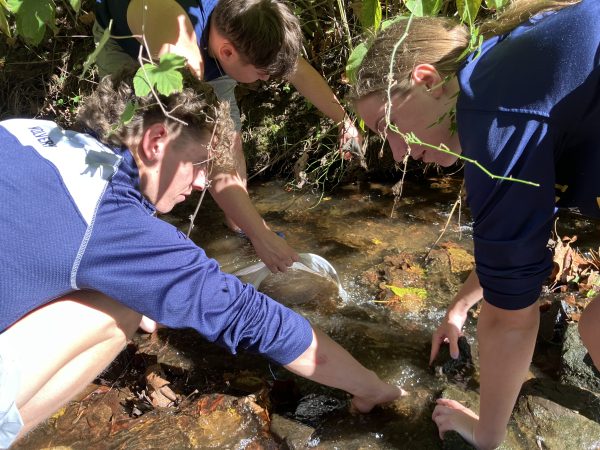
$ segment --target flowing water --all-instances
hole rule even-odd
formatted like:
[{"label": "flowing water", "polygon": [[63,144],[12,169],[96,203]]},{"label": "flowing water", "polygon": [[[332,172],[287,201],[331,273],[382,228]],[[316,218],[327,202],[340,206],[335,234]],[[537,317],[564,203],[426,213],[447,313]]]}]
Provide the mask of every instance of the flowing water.
[{"label": "flowing water", "polygon": [[[387,381],[402,386],[410,395],[369,414],[351,414],[347,394],[298,378],[254,355],[241,354],[234,357],[187,331],[159,330],[158,335],[136,337],[137,355],[155,353],[175,391],[179,390],[197,403],[181,403],[178,411],[155,409],[135,418],[143,402],[131,399],[133,389],[119,382],[120,374],[107,390],[92,386],[83,399],[62,411],[22,443],[21,448],[36,448],[62,445],[77,448],[281,448],[267,431],[269,426],[253,402],[235,400],[251,394],[268,396],[256,402],[268,407],[272,432],[276,414],[310,427],[297,446],[286,441],[289,448],[350,449],[428,449],[443,448],[430,416],[437,396],[450,385],[462,392],[476,392],[478,374],[472,370],[466,377],[451,381],[428,366],[431,335],[472,263],[472,234],[467,213],[455,211],[449,225],[445,226],[458,195],[460,182],[431,179],[428,186],[420,187],[406,183],[402,197],[395,205],[391,185],[368,183],[340,186],[332,196],[291,192],[278,182],[254,183],[250,190],[254,204],[273,230],[282,232],[290,245],[299,252],[319,254],[333,265],[347,294],[342,299],[334,282],[301,270],[266,277],[259,288],[307,317],[313,324],[324,330],[360,361]],[[211,256],[218,260],[224,271],[232,273],[259,262],[249,241],[223,226],[223,213],[206,197],[190,236]],[[539,439],[547,439],[546,448],[561,448],[548,444],[550,438],[537,428],[511,424],[516,433],[506,448],[540,448]],[[188,227],[187,217],[195,207],[193,199],[164,218],[185,231]],[[573,221],[565,231],[586,230],[597,239],[596,225]],[[473,318],[468,319],[465,330],[475,358],[477,353]],[[385,285],[403,288],[412,295],[394,297]],[[130,373],[139,361],[133,356],[128,363]],[[445,228],[444,235],[431,253],[425,257]],[[114,386],[130,393],[128,398],[115,392]],[[89,400],[102,390],[100,403]],[[598,242],[581,239],[592,247]]]},{"label": "flowing water", "polygon": [[[334,286],[326,280],[318,280],[302,271],[268,277],[260,288],[303,314],[347,349],[360,361],[387,381],[403,386],[411,394],[397,403],[397,408],[379,410],[370,415],[354,416],[338,413],[317,420],[319,448],[435,448],[441,446],[435,428],[430,419],[433,401],[445,384],[428,367],[430,338],[454,292],[447,273],[429,273],[426,281],[427,297],[418,306],[394,311],[377,301],[372,288],[363,282],[363,273],[381,264],[384,256],[405,252],[422,258],[439,236],[458,197],[459,184],[442,186],[432,179],[433,188],[419,189],[407,185],[392,217],[394,198],[390,185],[368,184],[351,184],[339,189],[335,196],[322,198],[318,195],[290,193],[274,182],[252,186],[251,195],[258,210],[274,230],[283,232],[289,244],[299,252],[312,252],[326,258],[335,268],[349,297],[344,301],[340,299]],[[223,271],[232,272],[257,261],[251,245],[227,231],[218,218],[208,221],[199,221],[191,237],[222,264]],[[464,213],[459,226],[457,213],[440,242],[452,241],[471,251],[471,231]],[[208,211],[219,217],[219,212],[207,205]]]}]

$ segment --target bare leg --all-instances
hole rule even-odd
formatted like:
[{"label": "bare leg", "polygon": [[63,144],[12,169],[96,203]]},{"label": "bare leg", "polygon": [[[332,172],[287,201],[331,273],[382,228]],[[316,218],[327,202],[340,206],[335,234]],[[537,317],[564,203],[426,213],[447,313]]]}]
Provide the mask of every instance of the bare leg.
[{"label": "bare leg", "polygon": [[596,367],[600,370],[600,295],[598,295],[586,307],[579,321],[579,330],[582,340],[588,351]]},{"label": "bare leg", "polygon": [[97,292],[84,291],[72,293],[27,315],[3,333],[12,348],[21,372],[21,385],[17,397],[17,404],[25,425],[19,436],[25,434],[72,398],[96,377],[122,350],[140,322],[140,314]]}]

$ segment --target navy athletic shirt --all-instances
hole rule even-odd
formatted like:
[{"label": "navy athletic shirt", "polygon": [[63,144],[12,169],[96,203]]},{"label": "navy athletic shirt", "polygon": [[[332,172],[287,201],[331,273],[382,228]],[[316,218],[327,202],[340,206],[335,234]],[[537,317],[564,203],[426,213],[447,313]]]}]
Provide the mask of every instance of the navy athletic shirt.
[{"label": "navy athletic shirt", "polygon": [[[204,80],[210,81],[225,75],[216,60],[208,54],[208,39],[210,23],[210,16],[219,0],[175,0],[187,14],[194,28],[198,44],[204,63]],[[129,0],[96,0],[95,7],[96,19],[101,28],[107,28],[111,18],[113,21],[110,35],[117,36],[131,36],[132,34],[127,22],[127,11],[129,4]],[[141,44],[134,38],[116,39],[117,43],[133,58],[137,60]]]},{"label": "navy athletic shirt", "polygon": [[138,169],[129,150],[111,150],[88,135],[64,130],[50,121],[14,119],[0,122],[0,257],[0,333],[29,312],[70,292],[81,289],[98,291],[151,318],[172,328],[193,328],[209,341],[216,342],[234,353],[239,349],[246,349],[263,355],[280,364],[290,363],[305,351],[312,341],[312,330],[306,319],[230,275],[220,272],[218,264],[175,227],[155,217],[155,208],[140,194]]},{"label": "navy athletic shirt", "polygon": [[457,104],[457,124],[463,154],[478,161],[492,173],[540,183],[540,188],[508,181],[493,180],[475,166],[467,164],[465,170],[468,201],[474,220],[474,244],[477,273],[487,302],[504,309],[521,309],[535,302],[552,267],[551,254],[547,246],[557,208],[571,208],[587,216],[600,217],[600,0],[584,0],[578,4],[555,12],[541,13],[507,34],[486,41],[479,56],[471,55],[457,75],[461,89]]}]

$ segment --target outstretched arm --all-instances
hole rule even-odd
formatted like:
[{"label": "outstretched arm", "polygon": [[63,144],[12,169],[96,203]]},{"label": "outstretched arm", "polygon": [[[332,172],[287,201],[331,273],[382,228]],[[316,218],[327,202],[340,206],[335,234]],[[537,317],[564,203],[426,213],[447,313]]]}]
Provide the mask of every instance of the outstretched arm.
[{"label": "outstretched arm", "polygon": [[384,382],[373,372],[363,366],[343,348],[321,331],[313,328],[313,338],[312,343],[306,351],[293,361],[284,367],[294,373],[319,383],[341,389],[353,395],[352,405],[360,412],[369,412],[374,406],[395,400],[406,393],[400,387],[391,385]]},{"label": "outstretched arm", "polygon": [[288,79],[300,93],[324,114],[337,124],[340,130],[340,147],[350,140],[354,138],[358,140],[358,144],[362,145],[363,137],[352,121],[347,115],[345,110],[338,99],[322,76],[303,58],[299,58],[297,68],[294,74]]},{"label": "outstretched arm", "polygon": [[462,328],[467,317],[468,310],[482,299],[483,291],[481,287],[475,270],[473,270],[455,297],[446,314],[443,320],[434,333],[432,337],[432,341],[430,359],[430,365],[434,360],[438,354],[441,343],[448,342],[450,346],[450,354],[454,359],[459,358],[458,339],[462,334]]}]

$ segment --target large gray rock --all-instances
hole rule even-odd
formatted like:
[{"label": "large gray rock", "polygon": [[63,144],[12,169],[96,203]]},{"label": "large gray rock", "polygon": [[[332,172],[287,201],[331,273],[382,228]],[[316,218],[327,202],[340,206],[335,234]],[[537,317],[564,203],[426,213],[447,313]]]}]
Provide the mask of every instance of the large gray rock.
[{"label": "large gray rock", "polygon": [[590,357],[579,336],[576,323],[570,323],[567,327],[563,341],[562,358],[560,372],[560,381],[564,384],[568,384],[598,392],[600,391],[600,374],[594,365]]}]

